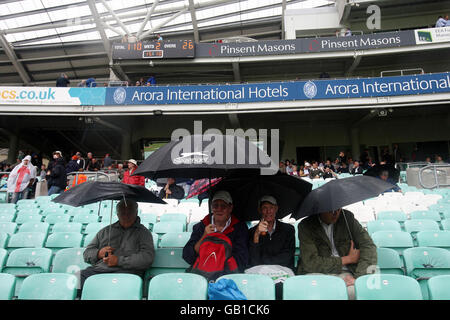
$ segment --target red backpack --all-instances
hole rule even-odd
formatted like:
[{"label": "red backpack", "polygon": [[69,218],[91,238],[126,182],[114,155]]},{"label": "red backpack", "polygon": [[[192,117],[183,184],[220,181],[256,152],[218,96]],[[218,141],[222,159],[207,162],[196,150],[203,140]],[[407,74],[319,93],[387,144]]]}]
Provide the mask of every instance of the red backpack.
[{"label": "red backpack", "polygon": [[232,244],[230,239],[224,234],[219,232],[215,232],[207,235],[201,242],[199,250],[199,254],[191,270],[192,273],[200,274],[210,281],[215,280],[219,277],[225,274],[234,273],[238,272],[238,266],[233,256],[232,258]]}]

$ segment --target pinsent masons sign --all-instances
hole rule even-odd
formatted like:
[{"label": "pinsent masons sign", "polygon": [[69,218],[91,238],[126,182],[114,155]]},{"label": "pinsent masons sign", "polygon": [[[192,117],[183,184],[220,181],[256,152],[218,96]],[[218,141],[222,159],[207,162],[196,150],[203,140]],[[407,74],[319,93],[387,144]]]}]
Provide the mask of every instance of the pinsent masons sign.
[{"label": "pinsent masons sign", "polygon": [[444,93],[450,92],[450,73],[439,73],[437,74],[429,74],[406,76],[371,78],[327,79],[303,81],[224,85],[164,86],[107,88],[106,105],[150,105],[203,104],[245,103],[260,102],[329,99],[339,99],[413,95],[425,94]]}]

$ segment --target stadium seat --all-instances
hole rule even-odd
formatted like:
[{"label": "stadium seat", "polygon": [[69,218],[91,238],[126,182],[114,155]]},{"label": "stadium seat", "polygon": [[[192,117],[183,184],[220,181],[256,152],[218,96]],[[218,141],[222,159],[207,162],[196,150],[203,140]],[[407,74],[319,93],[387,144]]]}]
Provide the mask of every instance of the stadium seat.
[{"label": "stadium seat", "polygon": [[99,216],[98,216],[95,214],[79,214],[75,216],[74,215],[72,222],[76,222],[84,224],[87,224],[95,222],[99,222]]},{"label": "stadium seat", "polygon": [[54,224],[51,232],[53,233],[60,232],[74,232],[81,233],[82,229],[82,225],[81,223],[73,222],[58,222]]},{"label": "stadium seat", "polygon": [[133,274],[110,273],[108,274],[99,274],[91,276],[87,278],[82,289],[81,300],[142,300],[142,278]]},{"label": "stadium seat", "polygon": [[165,222],[159,222],[155,224],[153,228],[153,232],[159,234],[164,234],[170,232],[184,232],[184,224],[178,221],[167,221]]},{"label": "stadium seat", "polygon": [[24,279],[18,297],[19,300],[75,300],[77,292],[77,277],[71,274],[57,273],[43,273],[39,274],[34,274]]},{"label": "stadium seat", "polygon": [[0,248],[5,248],[7,246],[8,240],[10,237],[11,236],[7,233],[2,233],[4,232],[0,233]]},{"label": "stadium seat", "polygon": [[14,222],[0,222],[0,233],[6,233],[10,235],[15,234],[17,230],[17,224]]},{"label": "stadium seat", "polygon": [[422,220],[417,219],[413,220],[409,220],[405,221],[405,231],[411,234],[413,241],[414,245],[417,246],[417,242],[416,235],[419,231],[440,231],[439,226],[437,222],[432,220]]},{"label": "stadium seat", "polygon": [[207,300],[208,281],[203,277],[199,275],[190,273],[172,273],[170,274],[161,274],[154,277],[150,280],[148,291],[148,300]]},{"label": "stadium seat", "polygon": [[23,207],[17,207],[16,210],[17,213],[28,214],[41,214],[42,212],[42,211],[39,207],[35,206],[37,207],[25,206],[21,206]]},{"label": "stadium seat", "polygon": [[400,211],[381,211],[377,213],[377,220],[395,220],[399,222],[403,222],[408,219],[406,214],[404,212]]},{"label": "stadium seat", "polygon": [[13,297],[15,292],[16,277],[13,275],[4,273],[0,273],[0,300],[12,300]]},{"label": "stadium seat", "polygon": [[43,233],[47,236],[50,227],[48,223],[44,222],[25,222],[19,227],[18,232],[18,233],[25,232],[39,232]]},{"label": "stadium seat", "polygon": [[143,213],[139,215],[140,219],[140,223],[147,227],[150,231],[152,231],[154,226],[157,222],[158,217],[157,214],[149,213]]},{"label": "stadium seat", "polygon": [[20,248],[42,248],[44,245],[46,237],[46,234],[38,232],[22,232],[11,235],[9,239],[7,247],[8,251],[10,252],[15,249]]},{"label": "stadium seat", "polygon": [[427,210],[429,211],[414,211],[410,213],[410,219],[414,220],[418,219],[419,220],[429,219],[427,220],[437,221],[437,222],[441,220],[441,216],[440,216],[439,212],[435,211]]},{"label": "stadium seat", "polygon": [[404,258],[407,275],[419,281],[424,299],[428,300],[427,280],[433,276],[442,275],[450,275],[450,253],[447,249],[428,247],[417,247],[404,250]]},{"label": "stadium seat", "polygon": [[184,272],[190,266],[182,257],[182,248],[155,248],[155,256],[151,268],[146,271],[146,277],[154,276],[163,273],[179,273]]},{"label": "stadium seat", "polygon": [[219,281],[221,279],[230,279],[234,281],[239,289],[245,296],[249,300],[275,300],[275,286],[274,282],[271,277],[266,275],[256,274],[229,274],[220,277],[215,281]]},{"label": "stadium seat", "polygon": [[71,207],[67,212],[67,214],[71,216],[75,216],[81,214],[93,214],[94,212],[91,208],[75,207]]},{"label": "stadium seat", "polygon": [[428,285],[429,300],[450,300],[450,275],[438,275],[440,276],[435,276],[429,279],[427,285],[428,283]]},{"label": "stadium seat", "polygon": [[191,232],[170,232],[162,235],[159,243],[159,247],[164,248],[174,248],[179,247],[183,248],[188,241],[189,241],[191,234]]},{"label": "stadium seat", "polygon": [[200,222],[198,221],[191,221],[193,222],[189,222],[187,226],[187,232],[192,232],[193,230],[194,225]]},{"label": "stadium seat", "polygon": [[103,222],[94,222],[86,225],[86,227],[83,232],[85,234],[89,234],[94,233],[95,235],[99,231],[110,224]]},{"label": "stadium seat", "polygon": [[13,222],[15,220],[16,216],[16,214],[14,213],[0,213],[0,222]]},{"label": "stadium seat", "polygon": [[40,207],[42,216],[46,216],[52,214],[66,214],[66,210],[67,211],[65,208],[62,208],[58,205],[51,203],[50,204],[46,204]]},{"label": "stadium seat", "polygon": [[58,251],[55,255],[53,259],[52,266],[52,272],[57,273],[66,273],[73,274],[90,266],[91,265],[85,262],[83,256],[84,248],[66,248]]},{"label": "stadium seat", "polygon": [[39,214],[31,214],[27,213],[19,212],[16,217],[15,222],[20,225],[26,222],[40,222],[43,220],[43,216],[42,216]]},{"label": "stadium seat", "polygon": [[6,249],[0,248],[0,272],[2,272],[2,270],[5,265],[8,255],[8,251]]},{"label": "stadium seat", "polygon": [[51,225],[53,225],[59,222],[69,222],[70,220],[70,215],[66,214],[50,214],[45,217],[44,221],[50,224]]},{"label": "stadium seat", "polygon": [[368,221],[367,226],[367,230],[370,236],[371,235],[377,231],[402,231],[401,227],[399,222],[395,220],[376,220],[374,221]]},{"label": "stadium seat", "polygon": [[12,203],[1,203],[0,206],[0,214],[7,213],[11,214],[15,214],[17,210],[16,209],[16,205]]},{"label": "stadium seat", "polygon": [[61,249],[68,248],[77,248],[82,246],[83,235],[81,233],[73,232],[56,232],[49,235],[45,245],[45,247],[51,249],[54,253]]},{"label": "stadium seat", "polygon": [[450,230],[450,218],[448,219],[442,220],[441,223],[443,230]]},{"label": "stadium seat", "polygon": [[423,247],[439,247],[448,250],[450,250],[450,231],[442,231],[438,230],[440,231],[421,231],[416,234],[418,246]]},{"label": "stadium seat", "polygon": [[419,283],[414,279],[410,277],[402,275],[386,274],[378,274],[365,275],[357,278],[355,282],[355,294],[356,300],[422,300],[422,295]]},{"label": "stadium seat", "polygon": [[413,247],[413,241],[412,237],[408,232],[400,231],[376,231],[371,236],[373,241],[377,247],[385,247],[390,248],[396,250],[401,255],[405,249]]},{"label": "stadium seat", "polygon": [[162,222],[168,221],[166,222],[174,221],[178,221],[184,224],[184,226],[187,222],[187,218],[186,214],[182,213],[163,213],[165,214],[161,215],[159,221]]},{"label": "stadium seat", "polygon": [[400,256],[396,250],[389,248],[383,248],[379,247],[381,248],[377,248],[377,264],[382,274],[396,274],[403,275],[405,274],[404,269],[403,262]]},{"label": "stadium seat", "polygon": [[347,288],[344,280],[337,276],[325,275],[300,275],[292,277],[286,279],[283,284],[283,300],[348,300]]}]

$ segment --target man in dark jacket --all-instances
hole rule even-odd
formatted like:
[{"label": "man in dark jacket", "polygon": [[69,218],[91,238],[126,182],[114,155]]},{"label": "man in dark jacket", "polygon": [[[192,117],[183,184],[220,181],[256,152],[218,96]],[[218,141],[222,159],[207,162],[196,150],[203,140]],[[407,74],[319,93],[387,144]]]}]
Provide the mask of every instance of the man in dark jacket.
[{"label": "man in dark jacket", "polygon": [[212,211],[212,215],[208,215],[200,222],[193,227],[193,231],[189,240],[183,249],[183,259],[192,266],[195,262],[199,254],[199,251],[202,240],[209,234],[216,232],[220,232],[224,234],[231,240],[232,246],[232,257],[234,257],[240,272],[244,272],[248,262],[248,229],[246,223],[238,220],[232,213],[233,208],[233,204],[231,196],[227,191],[217,191],[214,195],[211,202]]},{"label": "man in dark jacket", "polygon": [[271,196],[263,196],[259,202],[259,209],[262,219],[258,224],[249,230],[249,267],[260,265],[279,265],[287,267],[294,271],[295,239],[295,230],[292,225],[276,220],[276,216],[278,209],[277,200]]},{"label": "man in dark jacket", "polygon": [[351,174],[355,175],[356,174],[363,174],[363,169],[360,165],[359,161],[354,161],[352,171],[351,169]]},{"label": "man in dark jacket", "polygon": [[57,77],[56,83],[56,87],[67,87],[69,83],[70,85],[70,80],[69,80],[67,75],[64,73],[62,73],[58,79]]},{"label": "man in dark jacket", "polygon": [[319,273],[340,276],[346,283],[349,295],[349,299],[354,299],[354,285],[355,279],[366,274],[374,272],[377,261],[377,254],[376,247],[368,233],[354,217],[350,211],[340,209],[335,211],[312,215],[304,219],[299,223],[298,232],[300,243],[300,250],[301,254],[298,269],[298,274]]},{"label": "man in dark jacket", "polygon": [[64,162],[64,158],[59,157],[57,159],[56,157],[53,167],[49,173],[48,189],[48,195],[57,194],[55,193],[60,193],[66,188],[67,184],[67,178],[65,170]]},{"label": "man in dark jacket", "polygon": [[159,198],[164,199],[176,199],[180,200],[184,198],[185,194],[184,189],[181,187],[175,184],[176,180],[173,178],[168,178],[167,183],[164,188],[160,190],[159,197]]}]

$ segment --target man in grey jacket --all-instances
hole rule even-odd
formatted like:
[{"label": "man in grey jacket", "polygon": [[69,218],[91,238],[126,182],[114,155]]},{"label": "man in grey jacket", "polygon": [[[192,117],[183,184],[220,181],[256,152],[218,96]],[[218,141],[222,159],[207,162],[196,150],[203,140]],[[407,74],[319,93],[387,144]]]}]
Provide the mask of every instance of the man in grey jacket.
[{"label": "man in grey jacket", "polygon": [[117,205],[117,213],[119,221],[111,225],[111,232],[109,226],[100,230],[91,242],[86,248],[83,255],[85,262],[93,265],[80,272],[80,283],[82,288],[86,279],[90,276],[103,273],[130,273],[138,275],[142,277],[147,269],[151,266],[155,253],[152,234],[145,226],[140,223],[140,219],[137,215],[138,211],[138,205],[134,200],[127,199],[120,201]]}]

